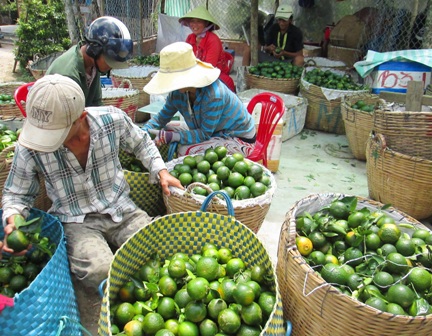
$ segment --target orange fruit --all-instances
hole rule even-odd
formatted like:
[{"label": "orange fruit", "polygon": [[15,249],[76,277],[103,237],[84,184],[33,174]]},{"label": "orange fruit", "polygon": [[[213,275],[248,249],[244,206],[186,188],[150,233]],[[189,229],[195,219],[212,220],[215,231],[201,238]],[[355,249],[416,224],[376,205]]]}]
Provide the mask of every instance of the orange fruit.
[{"label": "orange fruit", "polygon": [[296,245],[299,252],[302,256],[307,256],[311,253],[313,249],[313,245],[312,241],[308,238],[303,236],[300,236],[296,238]]}]

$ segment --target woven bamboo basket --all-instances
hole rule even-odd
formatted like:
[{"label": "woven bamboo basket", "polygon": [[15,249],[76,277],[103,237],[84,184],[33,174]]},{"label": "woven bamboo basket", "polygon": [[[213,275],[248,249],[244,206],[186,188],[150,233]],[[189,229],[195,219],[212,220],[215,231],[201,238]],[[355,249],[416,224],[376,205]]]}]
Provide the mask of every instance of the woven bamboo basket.
[{"label": "woven bamboo basket", "polygon": [[334,60],[342,61],[343,62],[349,67],[353,67],[354,64],[358,61],[362,59],[363,55],[361,51],[362,50],[335,46],[329,43],[328,50],[328,58]]},{"label": "woven bamboo basket", "polygon": [[300,79],[286,79],[270,78],[251,74],[246,70],[246,85],[248,89],[256,88],[271,91],[273,91],[290,94],[296,94]]},{"label": "woven bamboo basket", "polygon": [[350,149],[356,159],[364,161],[366,160],[366,144],[373,127],[373,112],[368,112],[353,108],[351,106],[361,99],[367,104],[378,104],[379,98],[377,95],[366,93],[365,93],[344,97],[341,104],[341,111],[344,123],[345,130]]},{"label": "woven bamboo basket", "polygon": [[367,144],[366,153],[367,160],[366,164],[369,195],[372,199],[388,204],[392,204],[395,207],[417,219],[424,219],[432,216],[432,200],[431,196],[432,184],[432,161],[423,158],[405,155],[388,148],[386,142],[386,137],[381,134],[375,134],[370,137]]},{"label": "woven bamboo basket", "polygon": [[303,52],[303,56],[306,57],[316,57],[321,56],[321,51],[322,51],[320,46],[304,45]]},{"label": "woven bamboo basket", "polygon": [[[4,184],[9,174],[10,168],[12,164],[13,157],[13,153],[15,149],[15,146],[10,146],[1,151],[0,154],[0,200],[2,197],[2,193]],[[33,207],[44,211],[48,211],[52,204],[51,200],[48,198],[44,180],[42,176],[39,175],[40,183],[40,190],[38,195],[35,200]]]},{"label": "woven bamboo basket", "polygon": [[233,255],[243,259],[247,265],[261,264],[265,269],[271,284],[270,289],[275,291],[277,300],[273,310],[267,322],[260,335],[270,335],[279,336],[286,335],[281,298],[279,293],[278,282],[270,257],[264,246],[255,234],[239,221],[232,216],[228,216],[207,212],[205,206],[199,211],[181,212],[164,216],[156,219],[135,234],[117,250],[110,268],[103,298],[99,323],[99,335],[111,335],[110,329],[111,325],[111,307],[122,285],[157,251],[162,260],[178,252],[185,253],[189,255],[200,253],[202,246],[207,243],[216,244],[219,248],[224,247],[231,249]]},{"label": "woven bamboo basket", "polygon": [[[20,110],[16,104],[14,100],[9,104],[0,104],[0,119],[3,120],[23,119],[23,116]],[[8,82],[6,83],[0,83],[0,94],[5,94],[10,95],[13,97],[16,89],[26,83],[22,82]]]},{"label": "woven bamboo basket", "polygon": [[[254,232],[258,232],[270,207],[273,196],[276,189],[276,182],[271,172],[263,166],[264,174],[270,177],[271,185],[265,194],[254,198],[243,200],[232,200],[236,219],[243,223]],[[167,214],[185,211],[194,211],[199,210],[205,199],[204,196],[194,194],[192,191],[195,186],[200,186],[206,189],[206,185],[199,183],[192,183],[184,191],[177,188],[170,187],[171,192],[170,196],[163,195],[165,205],[167,209]],[[226,215],[228,214],[226,203],[221,201],[219,198],[215,198],[209,207],[208,211]],[[172,170],[176,164],[183,162],[184,156],[165,163],[169,172]]]},{"label": "woven bamboo basket", "polygon": [[[313,214],[336,198],[341,198],[346,195],[329,193],[330,194],[313,194],[297,202],[288,212],[281,229],[278,250],[277,275],[283,302],[284,318],[290,320],[293,325],[292,336],[377,336],[388,336],[429,335],[432,328],[432,315],[415,317],[400,315],[396,315],[379,311],[344,294],[323,280],[306,262],[298,251],[295,243],[296,235],[296,217],[305,212]],[[383,211],[397,222],[409,223],[421,228],[425,228],[422,224],[411,217],[393,208],[389,208]],[[373,211],[382,208],[383,204],[358,196],[357,210],[366,207]]]},{"label": "woven bamboo basket", "polygon": [[[119,87],[124,79],[128,79],[132,83],[133,87],[139,90],[138,107],[142,107],[150,104],[150,95],[143,91],[143,87],[150,81],[152,77],[159,69],[159,67],[147,65],[143,66],[132,66],[126,69],[115,69],[111,71],[111,75],[112,81],[114,87]],[[138,113],[136,117],[136,122],[142,122],[146,120],[146,114],[142,113]]]},{"label": "woven bamboo basket", "polygon": [[103,105],[112,105],[122,110],[134,121],[135,121],[136,112],[138,108],[138,104],[139,90],[134,89],[130,81],[126,79],[124,79],[119,87],[113,88],[102,88],[102,101]]},{"label": "woven bamboo basket", "polygon": [[[362,93],[366,93],[369,91],[363,90],[354,91],[327,89],[307,82],[304,78],[305,73],[313,69],[315,67],[307,67],[304,71],[300,83],[300,95],[308,100],[308,105],[305,124],[305,128],[338,134],[346,134],[341,112],[341,105],[342,97]],[[334,73],[339,74],[344,74],[344,72],[342,71],[329,68],[322,68],[322,70],[329,70]]]},{"label": "woven bamboo basket", "polygon": [[414,156],[432,160],[432,112],[396,111],[386,111],[378,108],[374,113],[373,126],[375,132],[385,135],[387,145],[393,150],[410,156]]},{"label": "woven bamboo basket", "polygon": [[329,68],[343,71],[348,70],[347,66],[344,62],[336,60],[331,60],[327,58],[323,57],[306,57],[305,55],[305,67],[311,66],[321,68]]},{"label": "woven bamboo basket", "polygon": [[66,51],[60,51],[41,57],[35,54],[33,61],[29,61],[28,66],[27,66],[33,76],[36,80],[42,78],[45,74],[52,62],[64,53]]}]

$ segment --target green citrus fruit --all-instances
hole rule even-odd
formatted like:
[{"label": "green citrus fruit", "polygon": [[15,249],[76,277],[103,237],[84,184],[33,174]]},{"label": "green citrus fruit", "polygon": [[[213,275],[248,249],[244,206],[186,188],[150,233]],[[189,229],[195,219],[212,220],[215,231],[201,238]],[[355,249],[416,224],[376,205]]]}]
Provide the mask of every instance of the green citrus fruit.
[{"label": "green citrus fruit", "polygon": [[13,230],[8,236],[6,241],[9,248],[11,248],[15,252],[19,252],[23,251],[27,249],[30,243],[30,241],[26,234],[23,231],[19,230]]},{"label": "green citrus fruit", "polygon": [[386,297],[389,302],[395,303],[399,305],[404,308],[408,308],[414,301],[416,297],[416,296],[412,289],[411,290],[408,286],[401,284],[395,284],[390,287],[387,292]]},{"label": "green citrus fruit", "polygon": [[239,315],[231,309],[228,308],[221,311],[218,316],[218,319],[217,319],[220,330],[225,333],[230,334],[235,334],[240,327],[241,325],[241,320]]}]

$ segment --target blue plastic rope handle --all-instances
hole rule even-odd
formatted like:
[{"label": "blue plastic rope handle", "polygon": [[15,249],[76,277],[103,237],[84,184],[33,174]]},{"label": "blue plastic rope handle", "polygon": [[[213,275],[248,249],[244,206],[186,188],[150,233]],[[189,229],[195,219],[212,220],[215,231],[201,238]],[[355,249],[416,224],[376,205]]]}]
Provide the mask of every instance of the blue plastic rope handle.
[{"label": "blue plastic rope handle", "polygon": [[290,336],[292,331],[292,325],[290,321],[287,321],[287,323],[286,336]]},{"label": "blue plastic rope handle", "polygon": [[223,196],[226,202],[227,206],[228,215],[235,217],[234,210],[234,209],[230,198],[226,192],[222,191],[215,191],[213,192],[207,196],[202,205],[200,209],[200,211],[201,211],[205,212],[210,202],[215,196],[219,195]]},{"label": "blue plastic rope handle", "polygon": [[168,149],[168,155],[167,160],[169,161],[173,160],[175,154],[177,150],[178,144],[178,142],[171,142]]},{"label": "blue plastic rope handle", "polygon": [[99,294],[102,299],[104,295],[104,293],[105,285],[107,281],[107,279],[104,279],[104,281],[103,279],[98,287]]}]

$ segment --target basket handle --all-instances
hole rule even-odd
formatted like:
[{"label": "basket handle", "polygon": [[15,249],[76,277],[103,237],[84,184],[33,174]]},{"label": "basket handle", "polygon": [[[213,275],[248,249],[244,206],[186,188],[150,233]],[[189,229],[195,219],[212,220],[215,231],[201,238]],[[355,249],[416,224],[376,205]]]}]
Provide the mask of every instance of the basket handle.
[{"label": "basket handle", "polygon": [[159,71],[156,70],[155,71],[151,71],[147,76],[147,78],[150,78],[150,80],[153,76],[155,74]]},{"label": "basket handle", "polygon": [[373,133],[373,139],[378,147],[379,148],[382,150],[383,150],[387,147],[386,140],[383,134],[379,133]]},{"label": "basket handle", "polygon": [[292,323],[289,321],[287,321],[286,336],[290,336],[292,331]]},{"label": "basket handle", "polygon": [[204,188],[210,195],[213,191],[209,186],[200,182],[193,182],[187,186],[185,190],[185,194],[190,194],[192,193],[194,188],[199,186],[200,187]]},{"label": "basket handle", "polygon": [[133,86],[131,81],[127,78],[126,78],[124,79],[123,79],[118,87],[119,88],[124,88],[124,85],[126,84],[129,86],[126,88],[133,89]]},{"label": "basket handle", "polygon": [[103,280],[102,280],[98,287],[98,291],[101,298],[103,298],[104,294],[105,286],[106,286],[107,278]]},{"label": "basket handle", "polygon": [[206,211],[208,206],[209,205],[211,200],[217,195],[222,195],[225,200],[227,204],[227,208],[228,214],[229,215],[234,217],[234,209],[230,198],[226,192],[222,191],[213,191],[212,193],[207,196],[202,205],[200,209],[200,211]]},{"label": "basket handle", "polygon": [[309,59],[305,64],[305,66],[316,66],[317,64],[313,59]]},{"label": "basket handle", "polygon": [[173,159],[178,147],[178,142],[173,142],[169,144],[167,159],[169,161],[173,160]]}]

